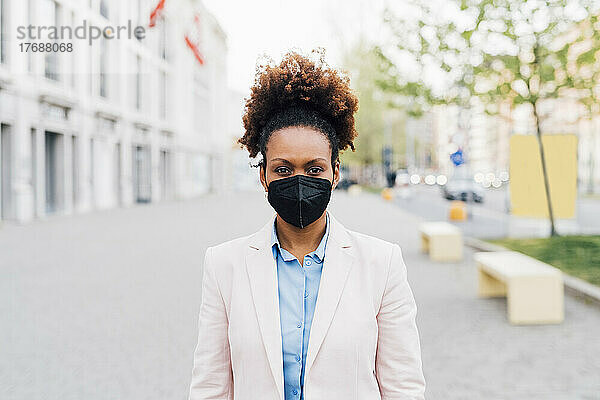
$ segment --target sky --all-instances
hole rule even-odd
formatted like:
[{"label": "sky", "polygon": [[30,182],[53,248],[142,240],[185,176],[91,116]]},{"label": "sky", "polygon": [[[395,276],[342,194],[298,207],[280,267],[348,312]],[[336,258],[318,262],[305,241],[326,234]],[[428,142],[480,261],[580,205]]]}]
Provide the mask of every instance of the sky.
[{"label": "sky", "polygon": [[244,93],[248,92],[253,82],[256,61],[259,56],[265,54],[277,61],[290,49],[299,49],[306,53],[316,47],[325,47],[328,64],[339,67],[345,49],[362,36],[373,41],[378,37],[381,25],[381,16],[386,0],[305,0],[299,1],[267,0],[203,0],[205,5],[217,19],[228,36],[228,84],[231,89]]}]

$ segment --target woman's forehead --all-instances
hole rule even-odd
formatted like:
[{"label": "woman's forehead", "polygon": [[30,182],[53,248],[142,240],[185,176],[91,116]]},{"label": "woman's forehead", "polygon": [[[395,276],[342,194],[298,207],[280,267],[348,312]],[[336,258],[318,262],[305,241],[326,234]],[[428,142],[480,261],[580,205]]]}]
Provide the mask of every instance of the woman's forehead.
[{"label": "woman's forehead", "polygon": [[268,158],[270,159],[279,157],[284,158],[290,157],[297,158],[316,158],[318,157],[327,158],[331,156],[331,152],[330,143],[323,133],[313,128],[307,127],[287,127],[273,133],[269,139],[267,147]]}]

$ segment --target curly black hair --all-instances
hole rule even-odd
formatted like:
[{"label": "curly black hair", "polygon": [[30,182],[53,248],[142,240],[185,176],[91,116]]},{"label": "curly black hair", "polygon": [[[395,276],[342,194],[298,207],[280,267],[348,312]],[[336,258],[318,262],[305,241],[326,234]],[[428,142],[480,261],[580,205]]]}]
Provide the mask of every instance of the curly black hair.
[{"label": "curly black hair", "polygon": [[315,49],[310,54],[319,56],[316,61],[295,51],[287,52],[279,65],[275,65],[270,59],[263,63],[257,63],[255,81],[245,105],[245,113],[243,117],[245,132],[238,142],[249,151],[251,159],[261,153],[262,159],[258,165],[264,164],[265,160],[267,143],[272,133],[289,126],[300,126],[311,127],[323,133],[329,140],[332,152],[332,167],[338,159],[340,152],[350,147],[355,152],[353,141],[357,135],[354,124],[354,114],[358,108],[358,99],[351,89],[347,75],[332,68],[324,61],[324,49]]}]

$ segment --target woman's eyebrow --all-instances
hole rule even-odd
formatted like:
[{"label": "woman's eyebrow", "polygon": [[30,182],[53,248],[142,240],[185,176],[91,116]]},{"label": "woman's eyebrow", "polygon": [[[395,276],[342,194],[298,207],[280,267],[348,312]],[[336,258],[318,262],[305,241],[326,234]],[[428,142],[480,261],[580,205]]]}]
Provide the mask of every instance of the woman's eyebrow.
[{"label": "woman's eyebrow", "polygon": [[324,158],[316,158],[312,160],[307,162],[306,164],[305,162],[305,166],[316,162],[321,161],[327,162],[328,161]]},{"label": "woman's eyebrow", "polygon": [[271,162],[280,161],[286,164],[291,165],[293,164],[289,161],[285,159],[281,158],[274,158],[270,160]]},{"label": "woman's eyebrow", "polygon": [[[285,164],[292,165],[294,164],[289,161],[289,160],[281,158],[275,158],[271,159],[271,162],[279,161]],[[305,166],[316,162],[321,161],[327,162],[328,161],[324,158],[318,157],[320,158],[316,158],[309,161],[304,164]]]}]

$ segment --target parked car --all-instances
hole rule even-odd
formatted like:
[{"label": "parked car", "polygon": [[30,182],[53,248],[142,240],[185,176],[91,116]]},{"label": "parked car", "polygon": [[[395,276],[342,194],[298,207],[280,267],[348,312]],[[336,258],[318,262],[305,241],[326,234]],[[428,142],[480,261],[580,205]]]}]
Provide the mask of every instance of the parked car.
[{"label": "parked car", "polygon": [[483,189],[476,184],[472,179],[464,178],[455,178],[448,181],[443,187],[443,196],[449,200],[461,200],[466,202],[470,201],[478,203],[482,203],[484,199],[484,194]]}]

